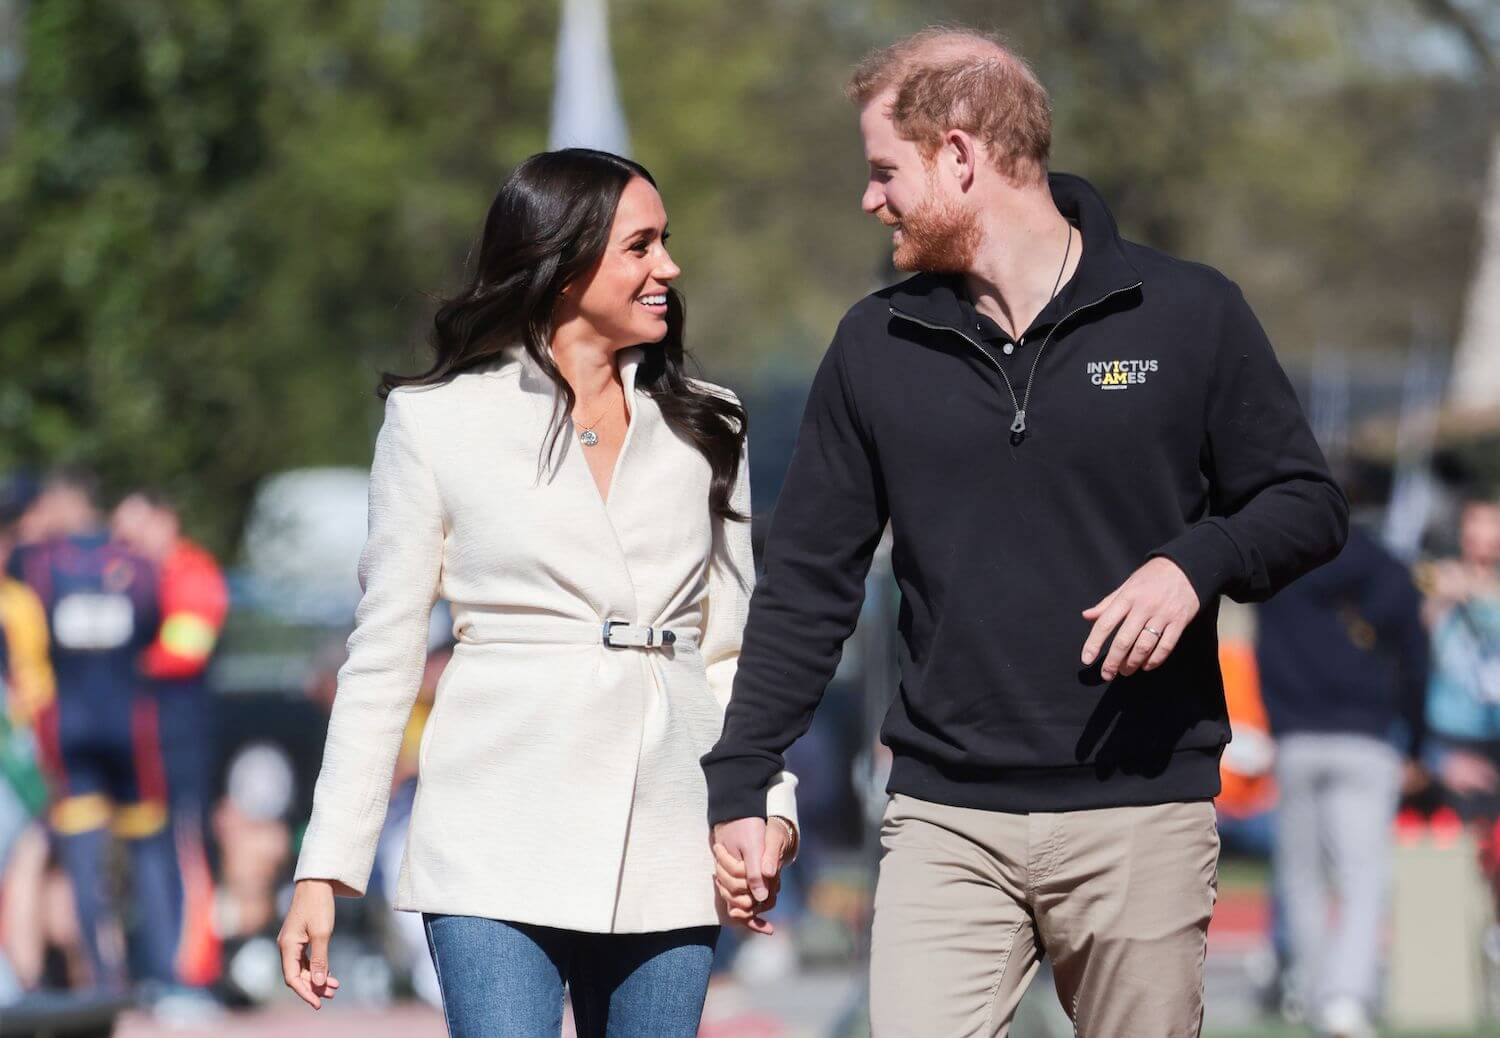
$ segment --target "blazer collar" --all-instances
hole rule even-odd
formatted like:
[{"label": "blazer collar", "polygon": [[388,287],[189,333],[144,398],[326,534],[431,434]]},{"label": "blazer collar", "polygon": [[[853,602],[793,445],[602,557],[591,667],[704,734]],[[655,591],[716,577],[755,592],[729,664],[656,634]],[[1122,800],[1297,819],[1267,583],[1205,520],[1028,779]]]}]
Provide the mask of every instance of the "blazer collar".
[{"label": "blazer collar", "polygon": [[[550,395],[556,392],[555,384],[534,360],[521,343],[509,343],[501,349],[501,360],[485,366],[484,373],[497,375],[506,373],[514,367],[519,370],[520,384],[523,390]],[[617,355],[617,363],[623,388],[627,397],[634,395],[637,373],[645,352],[644,347],[636,346],[620,350]]]}]

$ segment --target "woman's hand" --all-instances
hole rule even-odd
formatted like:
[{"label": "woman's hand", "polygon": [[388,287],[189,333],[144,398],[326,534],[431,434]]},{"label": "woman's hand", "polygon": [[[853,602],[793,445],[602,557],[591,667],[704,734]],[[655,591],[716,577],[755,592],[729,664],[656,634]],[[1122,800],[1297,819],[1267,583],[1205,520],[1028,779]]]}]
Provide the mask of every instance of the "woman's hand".
[{"label": "woman's hand", "polygon": [[292,902],[277,941],[281,952],[284,980],[288,987],[315,1009],[321,1008],[322,998],[332,999],[340,983],[329,971],[328,947],[335,920],[334,885],[328,880],[304,879],[296,883]]},{"label": "woman's hand", "polygon": [[774,926],[762,916],[775,907],[780,885],[780,872],[796,839],[791,833],[790,823],[769,825],[760,818],[746,818],[716,826],[713,844],[716,890],[725,904],[730,921],[754,932],[769,935],[774,933]]}]

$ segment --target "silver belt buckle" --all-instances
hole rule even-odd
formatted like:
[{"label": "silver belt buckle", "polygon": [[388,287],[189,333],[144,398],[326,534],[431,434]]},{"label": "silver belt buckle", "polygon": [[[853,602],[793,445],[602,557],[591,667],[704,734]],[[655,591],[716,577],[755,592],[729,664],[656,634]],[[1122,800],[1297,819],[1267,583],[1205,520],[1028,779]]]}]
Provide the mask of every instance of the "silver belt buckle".
[{"label": "silver belt buckle", "polygon": [[607,647],[664,647],[674,644],[676,640],[675,632],[664,629],[658,632],[652,626],[636,627],[636,631],[645,630],[645,642],[635,641],[617,644],[613,639],[613,630],[618,627],[633,627],[628,622],[616,620],[605,620],[602,626],[602,643]]}]

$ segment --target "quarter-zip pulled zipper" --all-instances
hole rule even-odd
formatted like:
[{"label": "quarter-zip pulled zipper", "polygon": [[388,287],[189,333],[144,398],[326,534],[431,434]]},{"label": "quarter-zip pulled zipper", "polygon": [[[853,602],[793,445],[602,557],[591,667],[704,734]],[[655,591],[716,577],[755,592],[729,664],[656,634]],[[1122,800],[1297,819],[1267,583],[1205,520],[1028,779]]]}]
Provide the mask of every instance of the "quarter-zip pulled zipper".
[{"label": "quarter-zip pulled zipper", "polygon": [[1042,353],[1060,327],[1080,312],[1095,307],[1120,294],[1140,288],[1143,282],[1136,283],[1116,289],[1088,303],[1080,305],[1067,313],[1053,325],[1036,351],[1021,398],[1017,398],[1012,382],[1003,368],[983,346],[960,329],[949,325],[928,322],[893,306],[887,307],[892,315],[932,330],[945,331],[958,335],[977,349],[982,356],[992,364],[1001,375],[1016,410],[1015,417],[1010,427],[1013,443],[1019,443],[1027,431],[1026,417],[1035,374]]}]

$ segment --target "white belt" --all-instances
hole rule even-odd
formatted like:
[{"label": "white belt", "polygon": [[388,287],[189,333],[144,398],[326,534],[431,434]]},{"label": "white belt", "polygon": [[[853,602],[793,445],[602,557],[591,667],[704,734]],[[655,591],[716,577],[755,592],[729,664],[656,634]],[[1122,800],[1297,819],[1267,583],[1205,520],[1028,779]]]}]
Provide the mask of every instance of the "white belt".
[{"label": "white belt", "polygon": [[629,623],[621,620],[607,620],[596,626],[582,620],[551,618],[540,622],[535,617],[510,617],[480,612],[465,616],[455,624],[455,637],[459,642],[469,644],[502,643],[543,644],[594,644],[614,648],[669,648],[679,643],[692,644],[694,632]]},{"label": "white belt", "polygon": [[660,648],[674,645],[678,638],[677,633],[669,628],[656,629],[651,626],[634,625],[618,620],[607,620],[601,625],[602,643],[609,647],[627,647]]}]

